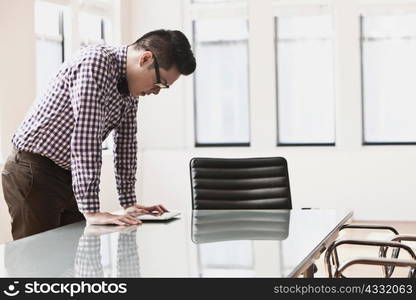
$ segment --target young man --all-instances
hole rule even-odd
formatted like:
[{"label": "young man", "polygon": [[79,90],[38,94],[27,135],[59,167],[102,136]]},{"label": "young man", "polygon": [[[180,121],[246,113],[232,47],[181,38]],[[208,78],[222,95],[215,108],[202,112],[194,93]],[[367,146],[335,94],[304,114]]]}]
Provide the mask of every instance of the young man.
[{"label": "young man", "polygon": [[[84,48],[74,60],[63,64],[39,103],[26,118],[12,140],[14,148],[5,165],[2,175],[3,190],[12,220],[12,236],[16,239],[75,222],[86,219],[89,224],[107,224],[126,225],[140,223],[133,216],[142,213],[163,213],[167,211],[162,205],[146,207],[137,204],[135,192],[137,144],[136,140],[137,124],[136,116],[138,101],[137,97],[159,93],[160,89],[167,88],[171,85],[182,75],[188,75],[194,72],[196,64],[190,45],[184,34],[179,31],[158,30],[147,33],[130,46],[115,47],[105,46],[96,46]],[[99,200],[99,187],[102,158],[102,142],[114,129],[114,166],[120,205],[124,208],[126,213],[122,216],[100,211]]]}]

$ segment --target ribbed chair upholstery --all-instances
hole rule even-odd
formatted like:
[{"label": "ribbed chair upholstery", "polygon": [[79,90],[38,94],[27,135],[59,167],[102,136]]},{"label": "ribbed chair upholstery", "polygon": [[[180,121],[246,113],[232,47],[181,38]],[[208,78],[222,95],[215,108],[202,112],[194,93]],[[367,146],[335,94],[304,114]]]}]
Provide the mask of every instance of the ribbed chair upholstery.
[{"label": "ribbed chair upholstery", "polygon": [[192,191],[192,209],[292,209],[287,163],[284,157],[263,157],[260,158],[192,158],[190,162],[191,183]]}]

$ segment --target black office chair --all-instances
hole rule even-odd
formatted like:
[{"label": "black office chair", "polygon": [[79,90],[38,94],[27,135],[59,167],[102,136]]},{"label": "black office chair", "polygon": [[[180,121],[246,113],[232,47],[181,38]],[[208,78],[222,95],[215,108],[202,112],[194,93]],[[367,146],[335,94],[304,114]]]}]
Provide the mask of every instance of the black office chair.
[{"label": "black office chair", "polygon": [[190,169],[192,192],[192,209],[292,209],[287,162],[284,157],[263,157],[261,158],[192,158],[190,162]]}]

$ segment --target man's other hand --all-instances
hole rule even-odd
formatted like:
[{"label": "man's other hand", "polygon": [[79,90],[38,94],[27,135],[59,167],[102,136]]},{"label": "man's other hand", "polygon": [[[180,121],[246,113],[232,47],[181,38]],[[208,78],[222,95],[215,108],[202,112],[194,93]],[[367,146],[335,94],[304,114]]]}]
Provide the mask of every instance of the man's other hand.
[{"label": "man's other hand", "polygon": [[148,206],[136,205],[138,204],[125,208],[125,212],[130,215],[133,216],[137,216],[145,214],[150,214],[158,216],[168,211],[163,205],[159,204],[159,205]]}]

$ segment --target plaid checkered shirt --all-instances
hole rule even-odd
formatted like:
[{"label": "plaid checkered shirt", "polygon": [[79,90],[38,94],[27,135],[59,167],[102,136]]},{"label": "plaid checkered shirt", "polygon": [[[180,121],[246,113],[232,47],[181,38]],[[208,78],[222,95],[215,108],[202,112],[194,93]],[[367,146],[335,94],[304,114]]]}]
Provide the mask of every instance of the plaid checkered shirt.
[{"label": "plaid checkered shirt", "polygon": [[11,140],[17,149],[42,155],[50,159],[63,168],[71,171],[72,177],[72,186],[79,210],[83,212],[99,212],[99,188],[102,159],[102,142],[113,129],[114,147],[113,152],[117,189],[121,206],[126,207],[136,203],[135,188],[137,160],[137,143],[136,139],[137,127],[136,117],[138,100],[126,93],[126,80],[127,46],[118,47],[104,46],[92,46],[82,49],[75,59],[62,65],[46,91],[33,107]]}]

